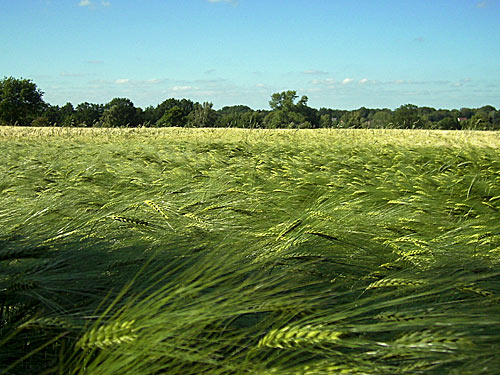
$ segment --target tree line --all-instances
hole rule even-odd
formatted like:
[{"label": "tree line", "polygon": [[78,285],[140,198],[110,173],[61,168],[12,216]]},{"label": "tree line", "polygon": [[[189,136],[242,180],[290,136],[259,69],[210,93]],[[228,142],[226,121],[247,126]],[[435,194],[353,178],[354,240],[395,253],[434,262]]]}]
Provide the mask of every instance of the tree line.
[{"label": "tree line", "polygon": [[479,108],[441,109],[405,104],[394,110],[386,108],[380,109],[361,108],[354,110],[345,110],[326,108],[317,109],[308,106],[308,96],[299,97],[296,91],[292,90],[272,94],[269,103],[271,110],[255,110],[245,105],[227,106],[215,111],[211,102],[194,102],[188,99],[169,98],[156,106],[149,106],[144,109],[137,107],[129,98],[114,98],[108,104],[81,103],[76,106],[69,102],[62,106],[48,104],[43,99],[43,92],[29,79],[6,77],[0,80],[0,125],[82,127],[223,127],[250,128],[377,128],[457,130],[461,129],[480,130],[500,130],[500,111],[489,104]]}]

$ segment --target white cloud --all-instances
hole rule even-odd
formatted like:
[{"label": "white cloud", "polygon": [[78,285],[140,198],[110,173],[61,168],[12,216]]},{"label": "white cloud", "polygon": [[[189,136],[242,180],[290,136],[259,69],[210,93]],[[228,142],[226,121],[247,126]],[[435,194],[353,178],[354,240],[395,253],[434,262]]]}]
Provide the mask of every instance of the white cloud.
[{"label": "white cloud", "polygon": [[[96,3],[95,5],[94,1],[90,0],[80,0],[78,4],[78,6],[83,7],[88,7],[95,8]],[[109,7],[111,6],[111,2],[106,0],[102,0],[100,4],[104,7]]]},{"label": "white cloud", "polygon": [[59,76],[64,77],[81,77],[85,75],[78,73],[69,73],[63,72],[59,74],[61,75]]},{"label": "white cloud", "polygon": [[229,3],[235,5],[235,6],[238,5],[238,1],[236,0],[207,0],[208,2],[213,3]]},{"label": "white cloud", "polygon": [[475,5],[479,8],[485,8],[487,5],[487,1],[481,1],[479,2]]},{"label": "white cloud", "polygon": [[254,86],[259,87],[266,87],[266,85],[262,83],[258,83]]},{"label": "white cloud", "polygon": [[[461,87],[467,84],[471,83],[472,80],[469,78],[465,78],[458,81],[454,82],[451,83],[452,86],[457,87]],[[443,83],[450,83],[447,81],[443,81]]]},{"label": "white cloud", "polygon": [[329,73],[324,71],[312,69],[311,70],[307,70],[301,72],[304,74],[311,75],[325,75]]},{"label": "white cloud", "polygon": [[170,89],[173,91],[186,91],[191,90],[196,88],[192,86],[174,86]]},{"label": "white cloud", "polygon": [[360,80],[359,81],[358,83],[360,84],[364,84],[368,82],[368,79],[364,78]]},{"label": "white cloud", "polygon": [[115,89],[117,85],[128,88],[135,87],[133,88],[140,87],[146,89],[146,87],[150,87],[162,84],[168,80],[164,79],[155,78],[144,80],[138,80],[126,78],[119,78],[121,79],[109,80],[104,80],[100,79],[89,81],[89,83],[101,86],[109,87]]},{"label": "white cloud", "polygon": [[324,79],[315,79],[310,82],[314,85],[326,85],[331,86],[335,84],[336,83],[334,79],[332,78],[328,78]]},{"label": "white cloud", "polygon": [[342,81],[342,85],[345,85],[353,82],[354,80],[351,78],[346,78]]}]

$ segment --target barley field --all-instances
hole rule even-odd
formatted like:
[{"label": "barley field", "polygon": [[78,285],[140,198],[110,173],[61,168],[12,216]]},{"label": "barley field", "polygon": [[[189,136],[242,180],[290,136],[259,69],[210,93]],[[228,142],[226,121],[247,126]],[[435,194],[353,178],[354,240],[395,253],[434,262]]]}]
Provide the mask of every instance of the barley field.
[{"label": "barley field", "polygon": [[386,374],[499,374],[500,362],[500,134],[496,132],[460,132],[401,130],[249,130],[227,129],[101,129],[0,127],[0,374],[139,374],[357,375]]}]

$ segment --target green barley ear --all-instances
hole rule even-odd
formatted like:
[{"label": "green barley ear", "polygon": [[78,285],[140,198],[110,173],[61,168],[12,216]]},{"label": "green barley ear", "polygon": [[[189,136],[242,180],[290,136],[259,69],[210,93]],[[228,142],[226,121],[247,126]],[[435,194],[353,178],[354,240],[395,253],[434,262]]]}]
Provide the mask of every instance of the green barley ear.
[{"label": "green barley ear", "polygon": [[147,205],[162,216],[165,220],[170,229],[174,230],[172,226],[169,224],[168,219],[169,221],[169,217],[166,213],[159,205],[154,202],[150,200],[146,200],[143,202]]},{"label": "green barley ear", "polygon": [[488,298],[495,298],[495,294],[493,292],[477,287],[474,283],[470,283],[472,284],[469,284],[458,287],[459,290],[472,293]]},{"label": "green barley ear", "polygon": [[183,216],[191,220],[191,223],[186,226],[189,227],[197,227],[206,230],[210,229],[210,226],[200,218],[196,215],[192,213],[187,213],[183,215]]},{"label": "green barley ear", "polygon": [[441,351],[448,349],[466,348],[474,345],[468,340],[460,336],[455,332],[451,331],[437,331],[429,329],[424,329],[426,330],[417,331],[404,334],[393,342],[393,346],[397,348],[414,349],[420,349],[429,350],[429,349]]},{"label": "green barley ear", "polygon": [[67,237],[80,232],[81,231],[77,229],[68,232],[62,233],[53,237],[50,238],[42,242],[42,246],[43,245],[49,244]]},{"label": "green barley ear", "polygon": [[355,365],[354,363],[351,367],[349,364],[345,363],[329,361],[319,361],[316,363],[309,364],[297,369],[293,371],[290,375],[357,375],[367,375],[371,374],[370,369],[361,368]]},{"label": "green barley ear", "polygon": [[366,289],[382,288],[393,287],[421,287],[427,283],[423,280],[412,279],[394,278],[387,278],[376,281],[370,284]]},{"label": "green barley ear", "polygon": [[339,342],[342,332],[334,331],[330,329],[319,326],[314,327],[309,325],[302,327],[290,327],[290,326],[279,329],[275,329],[271,331],[259,341],[258,347],[268,347],[284,349],[285,348],[300,347],[312,345],[319,345]]},{"label": "green barley ear", "polygon": [[148,226],[151,224],[148,222],[143,220],[114,215],[110,215],[109,217],[114,220],[122,222],[141,226]]},{"label": "green barley ear", "polygon": [[169,218],[168,216],[162,208],[157,204],[150,200],[147,200],[143,202],[150,207],[162,216],[165,220],[169,220]]},{"label": "green barley ear", "polygon": [[70,329],[75,327],[72,322],[62,318],[56,317],[50,317],[48,318],[36,318],[26,322],[19,326],[19,328],[36,327],[40,328],[53,329]]},{"label": "green barley ear", "polygon": [[432,318],[434,316],[424,315],[417,315],[409,313],[401,312],[390,311],[386,311],[376,315],[375,318],[382,321],[387,322],[414,322],[423,321],[426,319]]},{"label": "green barley ear", "polygon": [[37,281],[33,280],[22,280],[14,282],[7,286],[6,293],[10,293],[23,291],[35,289],[39,287],[39,283]]},{"label": "green barley ear", "polygon": [[82,349],[90,349],[97,348],[104,349],[109,347],[131,342],[137,339],[136,329],[133,328],[135,320],[127,321],[122,323],[118,322],[110,325],[105,325],[94,328],[84,334],[82,338],[76,343],[76,346]]}]

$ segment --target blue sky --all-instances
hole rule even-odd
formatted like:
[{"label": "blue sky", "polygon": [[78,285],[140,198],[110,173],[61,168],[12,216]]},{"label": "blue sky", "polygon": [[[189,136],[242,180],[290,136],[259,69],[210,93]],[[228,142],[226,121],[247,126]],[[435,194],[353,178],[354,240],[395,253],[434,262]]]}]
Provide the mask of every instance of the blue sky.
[{"label": "blue sky", "polygon": [[490,104],[500,108],[500,0],[380,0],[30,0],[0,0],[0,76],[31,78],[45,93],[44,99],[51,104],[90,102],[105,103],[116,97],[128,97],[138,106],[155,105],[171,97],[213,102],[215,108],[237,104],[266,109],[271,93],[291,89],[308,96],[310,106],[349,109],[362,107],[394,108],[407,103],[443,108],[475,107]]}]

